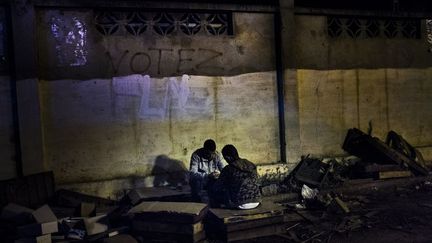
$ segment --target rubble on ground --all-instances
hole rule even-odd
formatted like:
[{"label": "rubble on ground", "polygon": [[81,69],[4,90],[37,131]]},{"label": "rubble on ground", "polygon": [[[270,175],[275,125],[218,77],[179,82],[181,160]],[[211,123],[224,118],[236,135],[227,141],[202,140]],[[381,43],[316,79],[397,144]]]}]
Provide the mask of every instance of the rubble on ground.
[{"label": "rubble on ground", "polygon": [[[396,231],[410,235],[416,230],[413,225],[422,225],[429,226],[432,216],[432,205],[429,201],[432,194],[432,184],[428,168],[420,152],[394,131],[389,132],[385,143],[356,129],[349,129],[342,148],[349,153],[349,157],[325,159],[304,156],[298,164],[282,182],[261,186],[261,193],[266,197],[261,206],[254,210],[211,209],[205,204],[190,202],[190,192],[187,187],[166,188],[139,188],[128,191],[122,199],[117,201],[87,195],[67,190],[54,191],[53,172],[42,173],[14,180],[0,182],[0,189],[6,192],[0,198],[0,232],[3,242],[111,242],[202,242],[206,240],[210,242],[240,241],[263,236],[276,236],[283,242],[331,242],[332,238],[370,229]],[[410,199],[411,195],[421,199],[414,202]],[[284,200],[276,200],[277,196],[283,196]],[[428,213],[425,217],[420,217],[423,211]]]}]

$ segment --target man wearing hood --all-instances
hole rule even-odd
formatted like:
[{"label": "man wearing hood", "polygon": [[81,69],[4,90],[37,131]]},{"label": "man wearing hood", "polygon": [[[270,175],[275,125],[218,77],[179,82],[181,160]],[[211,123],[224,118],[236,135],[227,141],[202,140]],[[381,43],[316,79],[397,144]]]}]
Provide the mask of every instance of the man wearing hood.
[{"label": "man wearing hood", "polygon": [[248,209],[256,208],[259,204],[261,200],[261,196],[259,188],[257,169],[253,163],[245,159],[240,158],[237,150],[233,145],[229,144],[222,149],[222,154],[228,165],[224,167],[218,179],[210,192],[210,200],[211,206],[219,206],[222,204],[229,208]]},{"label": "man wearing hood", "polygon": [[216,145],[215,141],[211,139],[207,139],[204,143],[203,147],[198,149],[192,154],[190,164],[190,174],[189,182],[191,189],[191,195],[193,201],[198,202],[206,201],[203,193],[204,188],[208,190],[212,186],[214,182],[219,175],[224,166],[222,162],[220,154],[216,150]]}]

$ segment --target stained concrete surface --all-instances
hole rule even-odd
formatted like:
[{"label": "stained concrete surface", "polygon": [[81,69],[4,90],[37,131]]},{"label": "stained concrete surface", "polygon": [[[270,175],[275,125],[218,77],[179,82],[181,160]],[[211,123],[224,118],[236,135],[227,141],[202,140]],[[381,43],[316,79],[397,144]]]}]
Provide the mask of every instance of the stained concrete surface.
[{"label": "stained concrete surface", "polygon": [[[334,214],[328,211],[314,210],[306,210],[308,217],[314,221],[310,222],[305,221],[297,225],[297,222],[293,222],[292,225],[287,225],[287,233],[279,235],[257,238],[239,242],[330,242],[334,243],[343,242],[377,242],[381,243],[396,242],[430,242],[432,238],[432,207],[431,203],[432,197],[432,188],[430,182],[420,183],[407,187],[399,186],[384,190],[377,190],[363,191],[363,193],[345,194],[345,200],[350,206],[351,212],[348,214]],[[297,236],[297,241],[293,239],[293,234]],[[288,229],[293,232],[289,234]]]},{"label": "stained concrete surface", "polygon": [[165,156],[178,166],[165,166],[168,171],[181,171],[189,168],[189,159],[194,150],[201,147],[205,139],[212,138],[217,142],[219,151],[224,144],[233,144],[238,148],[240,155],[256,163],[267,163],[279,161],[278,140],[277,106],[275,84],[275,76],[273,72],[262,72],[229,77],[217,77],[191,76],[187,82],[181,84],[181,77],[157,79],[151,79],[146,87],[144,81],[135,82],[135,76],[123,77],[119,87],[113,80],[99,79],[82,81],[72,80],[42,81],[41,86],[43,125],[46,161],[56,176],[56,181],[60,184],[76,182],[87,182],[128,177],[151,175],[159,156]]},{"label": "stained concrete surface", "polygon": [[0,180],[4,180],[12,178],[16,176],[15,152],[13,122],[12,103],[10,81],[10,76],[1,76],[0,79],[0,157],[1,165],[0,176]]},{"label": "stained concrete surface", "polygon": [[432,74],[432,69],[365,69],[321,71],[315,70],[298,70],[299,101],[301,144],[301,153],[322,156],[330,155],[335,156],[345,153],[340,149],[348,128],[356,127],[366,132],[372,127],[372,135],[377,137],[384,141],[388,131],[393,130],[400,134],[415,147],[419,147],[426,160],[431,160],[432,140],[429,135],[432,131],[432,123],[429,122],[432,117],[432,85],[429,81]]},{"label": "stained concrete surface", "polygon": [[[183,14],[179,13],[170,13],[177,20],[174,32],[166,36],[162,36],[156,33],[151,25],[142,35],[132,35],[126,31],[125,26],[128,21],[126,17],[131,11],[118,11],[113,25],[117,26],[118,31],[111,35],[104,35],[98,32],[95,24],[96,12],[90,9],[72,10],[38,9],[37,14],[37,23],[40,78],[47,80],[104,78],[139,73],[149,74],[153,77],[164,77],[184,74],[221,76],[263,71],[271,71],[275,69],[274,35],[273,14],[267,13],[251,13],[233,12],[233,23],[234,35],[221,34],[216,36],[206,33],[204,24],[207,20],[203,19],[200,31],[194,35],[187,35],[181,32],[178,22]],[[150,11],[144,12],[145,18],[151,19],[158,13]]]},{"label": "stained concrete surface", "polygon": [[[22,80],[20,110],[24,153],[24,171],[54,170],[58,182],[103,195],[120,190],[126,185],[152,185],[156,178],[153,174],[157,158],[164,156],[176,166],[167,173],[182,174],[188,167],[189,156],[206,138],[213,137],[220,147],[228,142],[238,146],[240,155],[258,164],[269,164],[279,161],[279,135],[274,57],[273,14],[234,12],[235,35],[214,37],[200,35],[192,37],[183,35],[160,37],[153,33],[138,37],[127,35],[101,36],[93,26],[94,13],[88,9],[74,10],[37,9],[37,24],[40,79]],[[263,172],[270,180],[278,177],[298,162],[301,155],[311,154],[320,158],[346,155],[340,148],[347,128],[357,127],[365,131],[372,125],[374,135],[382,138],[392,128],[421,150],[426,160],[432,160],[432,143],[428,135],[432,129],[427,121],[431,118],[430,65],[431,56],[424,52],[425,39],[377,38],[356,40],[347,38],[332,39],[327,36],[326,16],[293,15],[292,1],[285,1],[282,32],[284,61],[285,117],[288,163]],[[125,74],[140,75],[144,73],[159,77],[147,85],[147,93],[140,93],[136,82]],[[192,75],[186,90],[178,75],[188,72],[205,76]],[[207,54],[218,54],[217,58],[202,64]],[[69,41],[66,36],[83,37],[84,42]],[[152,63],[147,67],[144,54],[134,55],[142,52],[148,53]],[[160,54],[161,49],[172,49],[173,55]],[[76,57],[75,44],[83,48]],[[82,181],[93,184],[78,186]],[[207,51],[215,46],[217,52]],[[198,50],[207,50],[205,55]]]},{"label": "stained concrete surface", "polygon": [[[260,165],[279,161],[277,107],[274,72],[265,72],[228,77],[191,76],[189,83],[181,83],[181,77],[176,77],[174,82],[168,78],[151,80],[147,95],[136,92],[138,83],[130,82],[131,76],[122,77],[125,86],[118,86],[113,80],[99,79],[83,81],[71,80],[45,81],[41,82],[46,161],[55,172],[59,183],[93,182],[99,185],[103,181],[108,184],[93,189],[114,188],[127,184],[153,185],[154,178],[138,179],[138,177],[152,177],[157,157],[166,156],[173,166],[163,166],[169,173],[174,172],[180,175],[188,169],[190,156],[194,149],[201,147],[204,140],[209,137],[214,138],[220,148],[228,142],[237,146],[241,155]],[[317,70],[298,70],[296,74],[299,106],[298,116],[292,116],[289,105],[286,112],[293,118],[298,118],[298,128],[294,121],[287,121],[287,130],[300,132],[299,140],[287,135],[289,156],[296,154],[309,154],[320,157],[346,156],[341,147],[348,128],[357,127],[366,132],[372,126],[372,135],[384,140],[388,131],[395,130],[414,146],[419,148],[427,161],[432,159],[432,141],[428,135],[432,130],[429,120],[432,116],[431,93],[432,87],[427,81],[432,74],[432,69],[364,69],[323,71]],[[271,169],[262,169],[263,177],[271,180],[285,175],[295,164],[297,160],[293,158],[290,164],[275,166]],[[109,182],[109,180],[123,180],[129,176],[136,178],[135,182]],[[97,195],[107,195],[105,190]]]},{"label": "stained concrete surface", "polygon": [[[296,66],[300,69],[314,69],[323,70],[344,69],[365,68],[369,69],[380,68],[429,68],[432,58],[428,51],[427,35],[422,31],[420,38],[407,38],[401,37],[389,38],[385,37],[363,38],[354,38],[347,36],[333,38],[328,35],[327,20],[327,16],[305,15],[295,15],[295,36],[294,43]],[[421,20],[423,25],[425,20]]]}]

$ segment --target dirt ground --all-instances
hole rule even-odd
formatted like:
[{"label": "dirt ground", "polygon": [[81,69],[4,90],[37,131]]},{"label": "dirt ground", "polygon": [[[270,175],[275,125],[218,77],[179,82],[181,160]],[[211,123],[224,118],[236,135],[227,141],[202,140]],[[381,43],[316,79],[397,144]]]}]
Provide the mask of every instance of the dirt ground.
[{"label": "dirt ground", "polygon": [[295,227],[288,225],[286,233],[279,235],[248,240],[243,242],[270,242],[274,243],[283,242],[309,242],[316,243],[326,242],[343,243],[347,242],[352,243],[388,243],[423,242],[428,243],[432,242],[432,184],[429,182],[423,182],[406,188],[396,187],[390,190],[382,191],[376,191],[372,190],[366,193],[349,195],[342,195],[344,200],[350,208],[350,212],[348,213],[330,211],[329,208],[313,210],[303,210],[298,212],[309,219],[301,222],[291,224]]}]

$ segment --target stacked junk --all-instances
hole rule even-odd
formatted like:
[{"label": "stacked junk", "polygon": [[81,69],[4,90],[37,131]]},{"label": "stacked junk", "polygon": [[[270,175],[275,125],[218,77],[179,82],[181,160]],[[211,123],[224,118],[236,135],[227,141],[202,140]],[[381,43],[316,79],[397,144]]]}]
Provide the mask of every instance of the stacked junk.
[{"label": "stacked junk", "polygon": [[[183,202],[176,203],[143,201],[137,190],[131,190],[120,202],[91,196],[67,190],[54,191],[53,172],[46,172],[19,179],[0,182],[0,203],[3,208],[0,215],[0,226],[1,242],[15,242],[20,243],[35,242],[39,243],[52,242],[148,242],[201,242],[206,239],[204,223],[208,209],[206,204]],[[389,132],[385,143],[357,129],[349,129],[342,148],[353,156],[342,159],[331,159],[323,160],[305,156],[292,172],[276,187],[280,195],[293,195],[277,203],[285,209],[279,212],[278,219],[292,223],[285,233],[277,233],[293,242],[306,242],[321,238],[325,235],[329,237],[330,232],[344,232],[368,225],[366,218],[373,218],[376,212],[372,211],[362,211],[362,215],[352,214],[356,204],[366,203],[368,199],[362,196],[348,197],[344,190],[347,186],[368,184],[390,178],[403,178],[429,175],[429,171],[421,154],[402,137],[395,132]]]},{"label": "stacked junk", "polygon": [[[406,141],[403,137],[393,131],[388,132],[385,143],[384,142],[363,132],[358,128],[349,129],[342,147],[347,152],[352,155],[341,159],[321,159],[305,156],[287,178],[282,182],[280,191],[289,192],[296,192],[300,194],[303,199],[303,204],[295,206],[300,208],[308,206],[304,203],[316,202],[317,197],[320,191],[326,192],[336,188],[340,188],[345,184],[354,184],[357,182],[370,182],[374,180],[378,180],[394,178],[403,178],[415,176],[425,176],[429,174],[429,170],[426,166],[425,162],[420,152]],[[321,198],[327,204],[331,201],[335,201],[342,206],[345,211],[347,211],[338,197],[327,194],[325,199]]]},{"label": "stacked junk", "polygon": [[[321,159],[305,156],[297,166],[279,186],[279,191],[287,192],[295,195],[281,203],[300,216],[303,220],[287,230],[286,238],[293,242],[306,242],[314,240],[318,242],[330,242],[332,236],[339,233],[347,233],[364,228],[387,228],[396,223],[395,219],[390,223],[386,224],[382,219],[388,219],[396,215],[406,223],[408,217],[415,218],[415,215],[403,216],[403,210],[389,213],[391,209],[385,207],[390,200],[400,200],[392,194],[412,193],[414,185],[414,190],[422,190],[421,186],[430,192],[432,184],[425,176],[429,175],[429,171],[420,152],[394,131],[389,132],[384,142],[363,132],[358,129],[354,128],[348,130],[342,148],[352,156],[339,159]],[[380,201],[381,210],[374,209],[376,201]],[[404,231],[403,227],[392,230]],[[432,208],[432,204],[425,205]]]},{"label": "stacked junk", "polygon": [[139,189],[132,190],[120,200],[116,201],[83,194],[68,190],[61,189],[55,192],[51,188],[53,179],[52,172],[46,172],[25,177],[19,181],[11,181],[4,183],[0,183],[0,190],[14,187],[25,192],[21,193],[8,192],[0,196],[0,202],[4,205],[7,199],[8,203],[3,207],[0,216],[0,242],[30,243],[73,242],[135,243],[140,242],[198,242],[205,238],[202,221],[208,209],[207,205],[202,203],[180,202],[144,201],[138,196]]}]

